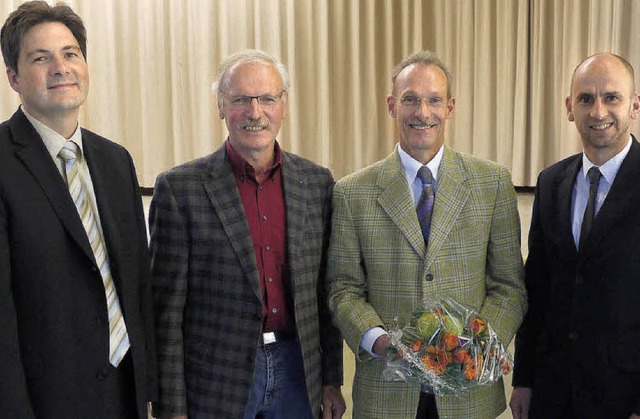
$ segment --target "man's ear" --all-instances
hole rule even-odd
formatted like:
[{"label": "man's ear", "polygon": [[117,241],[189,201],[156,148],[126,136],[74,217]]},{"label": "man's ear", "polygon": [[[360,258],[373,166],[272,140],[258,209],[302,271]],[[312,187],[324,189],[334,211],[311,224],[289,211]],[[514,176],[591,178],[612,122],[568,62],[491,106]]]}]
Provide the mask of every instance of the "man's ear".
[{"label": "man's ear", "polygon": [[6,73],[9,83],[13,90],[17,92],[18,93],[20,93],[20,82],[19,77],[17,71],[7,67],[6,69]]},{"label": "man's ear", "polygon": [[632,99],[632,102],[630,116],[631,119],[637,119],[640,112],[640,93],[635,93]]},{"label": "man's ear", "polygon": [[570,122],[573,122],[575,119],[572,109],[571,97],[567,97],[565,100],[565,105],[567,112],[567,117]]},{"label": "man's ear", "polygon": [[453,96],[449,98],[447,102],[447,108],[446,119],[448,119],[452,117],[454,113],[456,104],[456,100],[454,96]]},{"label": "man's ear", "polygon": [[388,112],[391,117],[395,119],[397,115],[396,110],[397,112],[396,103],[396,99],[395,97],[391,95],[387,97],[387,104]]}]

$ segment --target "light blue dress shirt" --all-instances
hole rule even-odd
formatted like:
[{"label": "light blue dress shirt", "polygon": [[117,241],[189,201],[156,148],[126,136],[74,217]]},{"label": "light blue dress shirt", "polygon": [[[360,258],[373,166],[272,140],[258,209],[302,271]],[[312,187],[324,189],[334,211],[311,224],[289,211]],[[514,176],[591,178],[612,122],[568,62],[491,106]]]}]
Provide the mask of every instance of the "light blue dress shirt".
[{"label": "light blue dress shirt", "polygon": [[[582,161],[582,168],[579,170],[575,180],[572,192],[572,232],[576,249],[578,249],[582,223],[588,199],[590,184],[587,175],[588,170],[594,165],[583,152]],[[598,185],[598,192],[596,198],[595,213],[597,214],[602,206],[607,195],[614,181],[622,162],[629,152],[632,142],[632,138],[630,137],[626,147],[598,168],[602,174]]]}]

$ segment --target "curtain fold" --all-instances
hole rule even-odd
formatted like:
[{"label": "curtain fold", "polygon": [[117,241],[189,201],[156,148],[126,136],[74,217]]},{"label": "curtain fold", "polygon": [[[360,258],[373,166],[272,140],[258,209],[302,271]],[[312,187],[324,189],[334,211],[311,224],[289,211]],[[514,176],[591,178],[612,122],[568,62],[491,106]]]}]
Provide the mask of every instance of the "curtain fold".
[{"label": "curtain fold", "polygon": [[[397,140],[386,106],[392,68],[406,55],[421,49],[434,49],[453,70],[457,110],[447,129],[447,143],[457,149],[499,162],[512,170],[514,185],[533,186],[541,169],[582,149],[575,127],[566,120],[564,105],[573,68],[586,56],[603,50],[623,54],[640,72],[640,33],[632,23],[640,21],[640,2],[632,0],[172,0],[103,1],[77,0],[67,1],[84,20],[88,33],[88,59],[91,81],[89,97],[81,111],[80,124],[125,146],[133,155],[142,186],[153,186],[157,174],[178,164],[207,154],[221,145],[227,136],[211,87],[219,63],[232,52],[246,48],[261,48],[280,57],[291,72],[289,113],[278,138],[283,147],[331,168],[337,179],[387,156]],[[0,84],[0,119],[8,119],[20,103],[18,97],[5,81]],[[22,2],[18,0],[0,0],[2,20]]]}]

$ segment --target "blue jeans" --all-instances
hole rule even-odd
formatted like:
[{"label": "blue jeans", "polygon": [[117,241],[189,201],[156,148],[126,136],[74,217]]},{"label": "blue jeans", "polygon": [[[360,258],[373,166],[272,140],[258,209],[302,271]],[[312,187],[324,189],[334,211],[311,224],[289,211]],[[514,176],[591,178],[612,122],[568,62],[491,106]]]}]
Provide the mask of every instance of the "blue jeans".
[{"label": "blue jeans", "polygon": [[256,356],[256,364],[248,402],[243,419],[312,419],[313,417],[306,388],[303,364],[300,346],[297,340],[291,339],[259,347]]}]

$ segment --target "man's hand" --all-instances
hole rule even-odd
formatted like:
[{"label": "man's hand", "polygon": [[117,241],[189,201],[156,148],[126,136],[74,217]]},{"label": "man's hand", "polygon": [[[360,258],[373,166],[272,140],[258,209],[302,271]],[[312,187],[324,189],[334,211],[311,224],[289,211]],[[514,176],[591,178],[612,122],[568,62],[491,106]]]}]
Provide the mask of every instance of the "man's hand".
[{"label": "man's hand", "polygon": [[637,413],[632,413],[632,414],[629,419],[640,419],[640,415],[636,414]]},{"label": "man's hand", "polygon": [[390,346],[391,342],[390,337],[387,333],[378,337],[375,341],[372,348],[373,353],[377,356],[381,358],[386,357],[386,349]]},{"label": "man's hand", "polygon": [[346,405],[343,397],[341,393],[340,387],[326,385],[322,387],[322,419],[341,419],[346,410]]},{"label": "man's hand", "polygon": [[532,389],[528,387],[514,387],[509,404],[512,411],[513,419],[527,419],[529,411],[532,392]]}]

